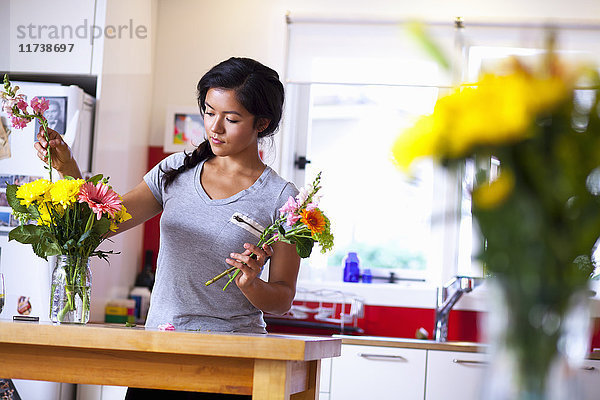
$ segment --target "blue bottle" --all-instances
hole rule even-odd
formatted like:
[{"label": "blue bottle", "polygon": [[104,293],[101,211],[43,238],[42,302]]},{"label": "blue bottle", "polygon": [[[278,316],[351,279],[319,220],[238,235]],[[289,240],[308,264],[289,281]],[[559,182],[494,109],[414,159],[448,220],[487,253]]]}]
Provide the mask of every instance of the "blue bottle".
[{"label": "blue bottle", "polygon": [[372,283],[372,273],[370,269],[369,268],[365,268],[363,271],[362,276],[362,282],[365,283]]},{"label": "blue bottle", "polygon": [[360,275],[360,270],[359,266],[360,262],[356,252],[349,252],[344,260],[344,273],[343,278],[344,282],[358,282]]}]

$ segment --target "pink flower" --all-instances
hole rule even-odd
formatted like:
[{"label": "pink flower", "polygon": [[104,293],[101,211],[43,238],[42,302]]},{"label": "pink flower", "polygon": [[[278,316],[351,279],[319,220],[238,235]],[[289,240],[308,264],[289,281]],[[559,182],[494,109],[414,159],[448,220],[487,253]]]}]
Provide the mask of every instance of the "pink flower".
[{"label": "pink flower", "polygon": [[297,211],[299,207],[299,205],[297,204],[295,199],[291,196],[290,195],[287,201],[279,210],[279,212],[283,214],[286,213],[293,213]]},{"label": "pink flower", "polygon": [[5,99],[3,103],[2,111],[6,113],[9,117],[13,115],[13,106],[16,105],[17,102],[13,99]]},{"label": "pink flower", "polygon": [[175,331],[175,327],[170,323],[168,323],[164,324],[158,325],[158,329],[162,331]]},{"label": "pink flower", "polygon": [[49,107],[49,102],[47,99],[43,98],[34,97],[31,101],[31,106],[34,112],[35,113],[39,114],[43,114]]},{"label": "pink flower", "polygon": [[16,129],[22,129],[26,127],[29,121],[29,120],[11,115],[11,122],[12,126]]},{"label": "pink flower", "polygon": [[290,214],[287,215],[287,225],[290,226],[291,226],[297,222],[301,217],[300,215],[290,213]]},{"label": "pink flower", "polygon": [[118,212],[121,208],[121,200],[118,194],[100,181],[95,187],[91,182],[86,182],[81,186],[78,198],[81,203],[85,202],[96,215],[98,220],[100,220],[103,213],[109,214],[111,218],[114,218],[116,212]]},{"label": "pink flower", "polygon": [[301,187],[298,194],[296,197],[296,198],[298,205],[300,205],[304,204],[306,200],[307,200],[310,193],[309,192],[305,187]]},{"label": "pink flower", "polygon": [[306,207],[306,210],[309,211],[311,211],[317,208],[318,206],[319,205],[315,202],[313,202],[309,203]]},{"label": "pink flower", "polygon": [[27,102],[22,99],[21,99],[17,101],[17,107],[22,111],[25,113],[27,112]]}]

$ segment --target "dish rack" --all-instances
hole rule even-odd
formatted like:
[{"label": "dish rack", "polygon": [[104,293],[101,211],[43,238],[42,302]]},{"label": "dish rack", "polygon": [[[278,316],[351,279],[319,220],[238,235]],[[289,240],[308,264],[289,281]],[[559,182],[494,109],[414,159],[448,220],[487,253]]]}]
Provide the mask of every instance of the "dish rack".
[{"label": "dish rack", "polygon": [[297,288],[296,292],[296,296],[289,311],[277,319],[291,320],[289,325],[304,325],[299,323],[295,324],[291,321],[303,321],[316,327],[331,328],[339,329],[341,333],[350,331],[359,332],[363,332],[358,326],[358,320],[364,317],[364,300],[353,294],[340,291],[325,289],[311,290],[307,290],[303,288]]}]

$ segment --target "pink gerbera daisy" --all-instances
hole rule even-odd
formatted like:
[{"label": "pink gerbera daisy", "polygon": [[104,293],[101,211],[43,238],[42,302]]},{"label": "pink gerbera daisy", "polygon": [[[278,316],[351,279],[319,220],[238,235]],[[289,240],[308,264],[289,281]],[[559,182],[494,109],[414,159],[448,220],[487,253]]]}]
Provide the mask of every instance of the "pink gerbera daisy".
[{"label": "pink gerbera daisy", "polygon": [[100,220],[103,213],[109,214],[111,218],[114,218],[115,213],[121,209],[121,200],[118,194],[111,189],[106,185],[100,182],[95,187],[91,182],[87,182],[82,185],[78,196],[79,202],[85,202],[96,215],[98,220]]}]

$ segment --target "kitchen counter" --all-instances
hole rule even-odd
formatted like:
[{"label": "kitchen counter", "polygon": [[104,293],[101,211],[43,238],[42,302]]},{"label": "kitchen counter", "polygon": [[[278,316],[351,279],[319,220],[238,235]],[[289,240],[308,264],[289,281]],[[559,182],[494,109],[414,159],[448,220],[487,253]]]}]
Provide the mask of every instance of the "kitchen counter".
[{"label": "kitchen counter", "polygon": [[485,352],[487,347],[485,344],[470,342],[440,342],[429,340],[425,340],[402,338],[381,337],[367,336],[333,335],[334,337],[342,339],[342,344],[348,344],[387,347],[424,349],[429,350],[458,351],[459,352]]},{"label": "kitchen counter", "polygon": [[342,339],[269,334],[265,335],[147,330],[140,327],[131,328],[120,325],[58,325],[0,320],[0,353],[3,357],[0,366],[0,377],[63,382],[198,391],[252,395],[253,399],[267,400],[284,399],[315,399],[319,392],[320,359],[340,356]]},{"label": "kitchen counter", "polygon": [[[387,347],[422,349],[427,350],[435,350],[459,352],[486,352],[489,347],[487,344],[471,342],[457,342],[453,341],[447,342],[440,342],[429,340],[423,340],[403,338],[382,337],[368,336],[334,335],[333,337],[342,339],[342,344],[374,346]],[[600,360],[600,349],[594,349],[589,353],[587,358],[593,360]]]}]

